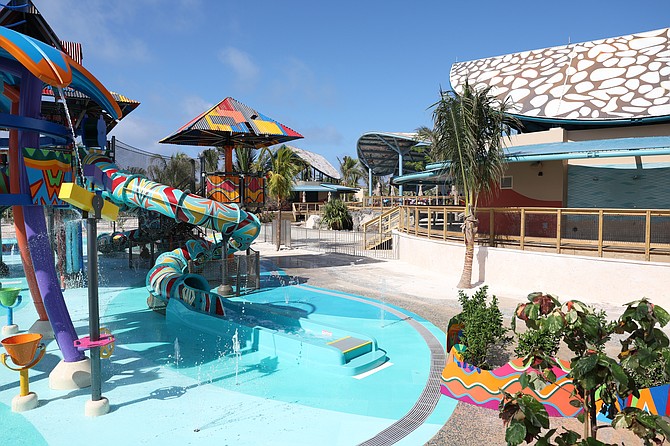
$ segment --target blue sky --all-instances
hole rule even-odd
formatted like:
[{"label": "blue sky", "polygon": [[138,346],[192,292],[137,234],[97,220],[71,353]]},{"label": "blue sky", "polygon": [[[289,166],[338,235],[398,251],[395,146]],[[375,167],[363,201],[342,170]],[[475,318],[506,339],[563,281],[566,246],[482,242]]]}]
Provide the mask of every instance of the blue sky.
[{"label": "blue sky", "polygon": [[449,89],[449,69],[454,62],[653,30],[669,26],[670,4],[669,0],[607,1],[592,0],[549,2],[539,0],[459,2],[447,1],[308,1],[144,0],[122,1],[96,0],[33,0],[36,6],[61,39],[82,42],[84,51],[84,64],[107,88],[141,102],[140,106],[119,124],[112,134],[125,143],[153,152],[169,154],[179,150],[195,156],[202,149],[158,144],[161,139],[229,95],[303,134],[305,138],[290,144],[324,155],[334,166],[343,155],[356,156],[356,141],[367,131],[410,132],[422,125],[431,126],[430,106],[437,100],[440,87]]}]

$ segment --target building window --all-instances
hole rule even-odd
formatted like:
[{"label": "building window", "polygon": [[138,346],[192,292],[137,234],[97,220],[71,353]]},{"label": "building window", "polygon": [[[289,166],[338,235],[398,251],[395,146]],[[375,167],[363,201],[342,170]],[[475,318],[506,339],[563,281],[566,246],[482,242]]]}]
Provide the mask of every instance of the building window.
[{"label": "building window", "polygon": [[501,180],[501,184],[500,185],[501,189],[512,189],[513,185],[512,176],[503,176]]}]

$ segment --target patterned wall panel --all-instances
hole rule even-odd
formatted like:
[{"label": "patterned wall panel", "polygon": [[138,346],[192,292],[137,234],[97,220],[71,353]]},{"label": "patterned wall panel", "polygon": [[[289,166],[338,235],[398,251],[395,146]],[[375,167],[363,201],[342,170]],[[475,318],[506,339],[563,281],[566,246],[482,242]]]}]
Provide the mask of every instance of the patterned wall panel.
[{"label": "patterned wall panel", "polygon": [[72,182],[71,154],[60,152],[38,149],[25,148],[23,152],[30,189],[31,196],[34,204],[41,205],[67,206],[68,204],[58,199],[58,193],[63,182]]},{"label": "patterned wall panel", "polygon": [[450,77],[452,87],[458,92],[466,79],[476,85],[492,86],[492,93],[502,99],[509,97],[513,101],[515,112],[525,116],[568,119],[595,120],[670,115],[670,27],[659,30],[594,41],[510,54],[502,56],[457,63],[452,66]]},{"label": "patterned wall panel", "polygon": [[213,200],[223,203],[240,203],[241,199],[240,191],[241,179],[239,175],[224,175],[208,174],[205,179],[206,183],[206,197]]},{"label": "patterned wall panel", "polygon": [[265,177],[250,177],[248,176],[244,178],[245,191],[244,189],[244,204],[257,204],[262,205],[265,201]]}]

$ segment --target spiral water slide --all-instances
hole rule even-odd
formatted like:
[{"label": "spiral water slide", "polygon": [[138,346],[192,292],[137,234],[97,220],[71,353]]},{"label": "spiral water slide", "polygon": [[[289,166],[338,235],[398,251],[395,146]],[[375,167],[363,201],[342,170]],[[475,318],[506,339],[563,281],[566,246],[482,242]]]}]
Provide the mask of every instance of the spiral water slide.
[{"label": "spiral water slide", "polygon": [[[180,190],[151,181],[142,176],[129,173],[119,169],[110,159],[100,153],[91,153],[85,157],[83,164],[95,164],[109,177],[112,183],[111,192],[105,196],[118,205],[145,209],[158,212],[176,220],[208,228],[221,233],[227,242],[227,251],[230,253],[248,248],[259,233],[260,224],[255,215],[245,212],[238,207],[203,198]],[[153,295],[164,300],[175,297],[192,302],[197,293],[204,309],[215,308],[212,299],[217,296],[209,293],[208,283],[202,276],[182,273],[189,260],[202,260],[212,258],[216,249],[215,245],[203,240],[192,240],[183,247],[161,255],[147,277],[147,286]]]}]

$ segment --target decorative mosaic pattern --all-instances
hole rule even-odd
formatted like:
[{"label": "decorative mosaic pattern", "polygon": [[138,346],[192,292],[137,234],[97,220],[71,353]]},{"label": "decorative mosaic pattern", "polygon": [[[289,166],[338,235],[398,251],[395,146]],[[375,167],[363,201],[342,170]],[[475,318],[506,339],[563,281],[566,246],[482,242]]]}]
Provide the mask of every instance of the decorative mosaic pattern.
[{"label": "decorative mosaic pattern", "polygon": [[600,40],[524,52],[453,64],[450,75],[451,85],[457,93],[466,79],[475,85],[492,86],[492,93],[501,99],[509,97],[513,102],[513,110],[518,114],[531,117],[588,120],[598,120],[647,117],[670,115],[670,27],[659,30]]},{"label": "decorative mosaic pattern", "polygon": [[244,179],[244,188],[245,186],[244,200],[245,204],[263,204],[265,201],[265,177],[254,177],[246,176]]},{"label": "decorative mosaic pattern", "polygon": [[23,152],[27,175],[30,187],[31,196],[34,204],[41,205],[67,206],[68,204],[58,198],[58,194],[62,183],[67,182],[72,182],[71,154],[40,149],[24,148]]},{"label": "decorative mosaic pattern", "polygon": [[240,203],[240,181],[241,179],[239,175],[218,175],[212,174],[206,176],[205,182],[206,186],[206,197],[212,200],[223,203]]}]

